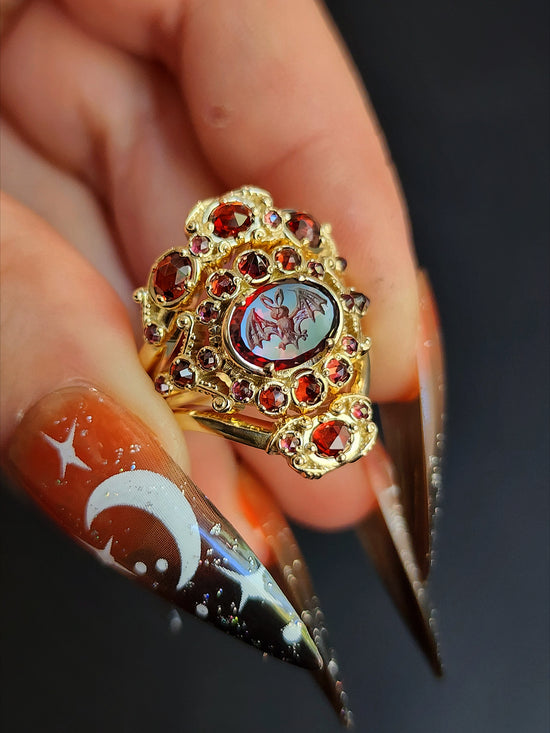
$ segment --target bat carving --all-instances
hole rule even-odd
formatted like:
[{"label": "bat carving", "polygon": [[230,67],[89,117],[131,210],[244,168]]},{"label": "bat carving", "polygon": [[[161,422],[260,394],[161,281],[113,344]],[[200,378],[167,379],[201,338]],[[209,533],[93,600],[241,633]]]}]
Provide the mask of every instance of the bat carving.
[{"label": "bat carving", "polygon": [[262,346],[264,341],[270,341],[275,334],[280,340],[279,348],[284,351],[289,344],[298,348],[300,340],[306,339],[308,335],[302,324],[308,319],[314,321],[317,313],[325,314],[325,307],[328,301],[320,295],[298,287],[296,291],[296,306],[291,314],[288,307],[283,304],[284,294],[281,288],[277,290],[273,299],[265,295],[260,295],[260,300],[270,313],[270,318],[265,318],[255,309],[249,314],[246,325],[246,334],[251,349]]}]

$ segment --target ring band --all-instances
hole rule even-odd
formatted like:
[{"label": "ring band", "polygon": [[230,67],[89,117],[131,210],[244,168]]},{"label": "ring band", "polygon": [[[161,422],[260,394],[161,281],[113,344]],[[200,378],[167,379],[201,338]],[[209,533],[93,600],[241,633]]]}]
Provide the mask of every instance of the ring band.
[{"label": "ring band", "polygon": [[328,223],[320,226],[308,213],[274,208],[270,193],[247,185],[217,198],[198,202],[186,220],[187,243],[163,253],[152,266],[148,284],[134,293],[135,300],[141,304],[145,343],[140,353],[140,360],[184,428],[204,429],[238,442],[284,456],[293,468],[307,478],[317,478],[366,454],[375,443],[377,432],[368,395],[370,339],[362,334],[360,322],[370,303],[366,295],[345,287],[342,277],[347,262],[337,254]]}]

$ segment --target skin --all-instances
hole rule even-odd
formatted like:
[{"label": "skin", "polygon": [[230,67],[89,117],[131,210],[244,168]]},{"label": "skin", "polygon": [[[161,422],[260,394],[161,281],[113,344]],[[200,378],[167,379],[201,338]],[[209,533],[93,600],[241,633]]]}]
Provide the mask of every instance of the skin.
[{"label": "skin", "polygon": [[[236,495],[244,463],[273,494],[284,511],[296,520],[323,530],[351,525],[367,513],[373,501],[367,463],[376,460],[376,454],[313,483],[299,477],[280,460],[201,434],[182,434],[162,398],[155,393],[138,360],[134,334],[139,334],[137,308],[130,298],[133,288],[146,282],[151,263],[162,252],[182,240],[185,215],[195,202],[249,182],[270,190],[278,207],[298,207],[331,224],[341,253],[349,261],[349,284],[369,295],[372,303],[364,328],[373,339],[371,397],[376,401],[407,399],[416,389],[415,350],[418,311],[415,265],[405,207],[391,161],[365,93],[339,36],[322,8],[310,0],[281,0],[277,3],[174,0],[33,0],[2,4],[3,37],[0,58],[2,121],[2,318],[0,448],[5,449],[21,415],[44,394],[73,382],[88,382],[112,395],[149,425],[166,448],[261,554],[261,539],[243,515]],[[215,468],[209,457],[215,451]]]}]

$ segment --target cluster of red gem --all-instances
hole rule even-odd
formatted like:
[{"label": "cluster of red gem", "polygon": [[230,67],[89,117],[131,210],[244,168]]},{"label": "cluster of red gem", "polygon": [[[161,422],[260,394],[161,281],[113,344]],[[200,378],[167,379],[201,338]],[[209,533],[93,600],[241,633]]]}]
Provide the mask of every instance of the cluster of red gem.
[{"label": "cluster of red gem", "polygon": [[210,220],[213,225],[213,231],[216,236],[222,238],[234,238],[239,234],[247,230],[251,225],[253,218],[253,214],[250,208],[243,204],[235,202],[236,203],[226,203],[218,205],[210,214]]},{"label": "cluster of red gem", "polygon": [[299,377],[295,386],[294,393],[297,401],[304,405],[311,406],[318,403],[323,393],[323,383],[312,373],[307,373]]},{"label": "cluster of red gem", "polygon": [[281,411],[286,406],[288,399],[282,388],[278,385],[269,385],[261,390],[258,395],[258,402],[265,411],[269,413],[276,413]]},{"label": "cluster of red gem", "polygon": [[152,323],[146,326],[144,330],[144,336],[147,342],[153,345],[158,345],[162,338],[162,331],[156,324]]},{"label": "cluster of red gem", "polygon": [[366,403],[358,401],[352,404],[351,409],[351,413],[353,417],[359,420],[369,419],[370,415],[370,411],[369,407]]},{"label": "cluster of red gem", "polygon": [[210,240],[206,237],[197,235],[192,238],[189,245],[189,249],[192,254],[196,256],[204,255],[209,251],[210,247]]},{"label": "cluster of red gem", "polygon": [[330,420],[319,425],[312,431],[312,440],[318,451],[325,456],[330,457],[336,457],[346,450],[350,442],[351,434],[349,427],[344,422],[337,420]]},{"label": "cluster of red gem", "polygon": [[197,360],[202,369],[208,371],[213,369],[217,367],[218,362],[218,358],[215,352],[209,347],[203,347],[199,352],[197,356]]},{"label": "cluster of red gem", "polygon": [[192,386],[194,383],[195,375],[188,360],[177,358],[172,364],[170,368],[170,374],[175,385],[182,389]]},{"label": "cluster of red gem", "polygon": [[197,315],[199,319],[202,323],[207,324],[211,323],[218,318],[219,312],[215,304],[211,301],[206,300],[199,304],[197,308]]},{"label": "cluster of red gem", "polygon": [[251,383],[248,380],[242,379],[234,382],[231,387],[231,394],[236,401],[241,402],[246,402],[250,401],[253,395],[253,388]]},{"label": "cluster of red gem", "polygon": [[285,433],[279,440],[279,449],[289,454],[295,454],[300,446],[301,442],[299,437],[291,433]]},{"label": "cluster of red gem", "polygon": [[193,263],[189,257],[176,250],[173,250],[165,255],[158,263],[155,268],[152,280],[153,288],[157,298],[165,302],[172,302],[177,300],[183,296],[187,291],[188,285],[193,276],[194,270]]},{"label": "cluster of red gem", "polygon": [[301,262],[301,258],[297,251],[293,248],[288,246],[284,246],[275,253],[274,259],[282,270],[288,271],[292,271],[298,268]]},{"label": "cluster of red gem", "polygon": [[357,353],[358,349],[358,344],[357,340],[353,337],[348,335],[343,337],[341,343],[342,343],[342,347],[346,353],[353,356]]},{"label": "cluster of red gem", "polygon": [[336,358],[330,358],[325,366],[326,373],[328,378],[333,384],[338,385],[345,383],[350,378],[351,374],[350,368],[346,361]]},{"label": "cluster of red gem", "polygon": [[305,213],[293,212],[286,224],[287,229],[294,235],[299,242],[305,242],[310,248],[315,249],[319,248],[320,244],[320,226],[310,215]]},{"label": "cluster of red gem", "polygon": [[213,274],[209,281],[209,287],[212,294],[217,297],[222,298],[231,296],[235,292],[237,287],[235,279],[231,273],[227,272],[220,272]]},{"label": "cluster of red gem", "polygon": [[269,261],[265,255],[259,252],[248,252],[239,258],[238,265],[239,272],[244,276],[248,276],[253,282],[265,278],[268,274]]}]

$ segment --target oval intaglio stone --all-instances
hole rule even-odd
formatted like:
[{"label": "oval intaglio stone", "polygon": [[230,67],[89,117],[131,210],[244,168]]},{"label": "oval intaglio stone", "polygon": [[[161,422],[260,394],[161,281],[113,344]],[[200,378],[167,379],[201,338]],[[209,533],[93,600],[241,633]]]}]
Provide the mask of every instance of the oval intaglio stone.
[{"label": "oval intaglio stone", "polygon": [[322,284],[289,278],[257,288],[245,301],[230,312],[225,333],[231,349],[238,360],[254,371],[262,371],[267,364],[272,363],[275,371],[292,368],[309,361],[327,350],[327,340],[334,336],[339,326],[339,310],[334,297]]}]

